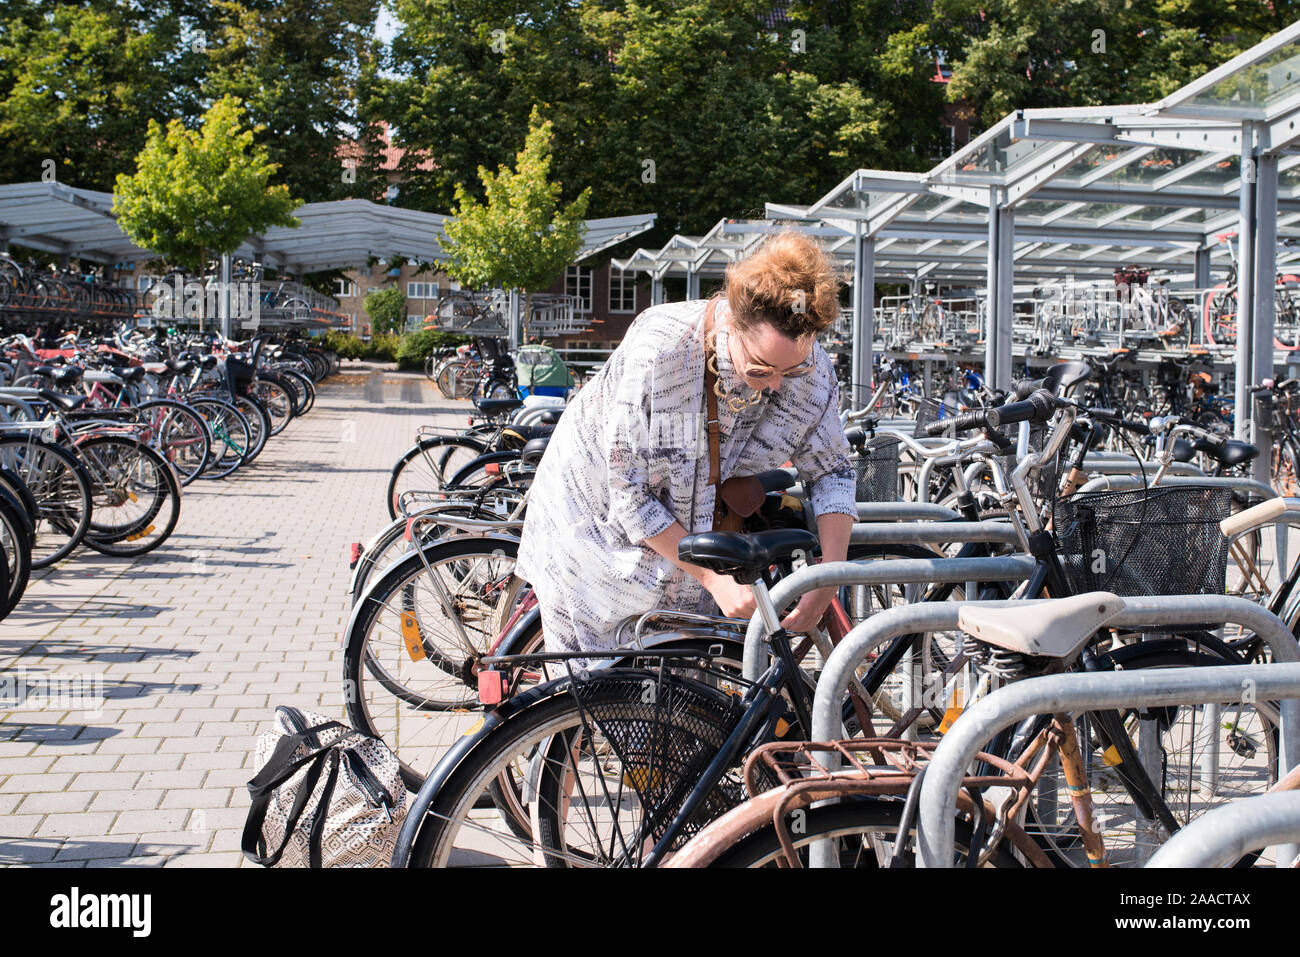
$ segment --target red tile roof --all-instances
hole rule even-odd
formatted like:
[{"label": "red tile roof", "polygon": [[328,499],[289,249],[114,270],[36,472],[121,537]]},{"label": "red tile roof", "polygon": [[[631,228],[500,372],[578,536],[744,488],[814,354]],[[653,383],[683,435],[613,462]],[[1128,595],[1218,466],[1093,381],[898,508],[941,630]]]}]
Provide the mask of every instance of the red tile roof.
[{"label": "red tile roof", "polygon": [[[392,144],[389,125],[385,120],[377,124],[379,130],[378,136],[383,147],[378,151],[381,158],[380,169],[386,172],[395,172],[401,170],[401,161],[407,151],[403,148]],[[337,153],[340,159],[361,161],[365,155],[365,150],[362,144],[356,141],[345,141],[338,146]],[[428,155],[428,151],[420,151],[416,154],[424,157],[415,168],[421,171],[426,171],[438,168],[438,164]]]}]

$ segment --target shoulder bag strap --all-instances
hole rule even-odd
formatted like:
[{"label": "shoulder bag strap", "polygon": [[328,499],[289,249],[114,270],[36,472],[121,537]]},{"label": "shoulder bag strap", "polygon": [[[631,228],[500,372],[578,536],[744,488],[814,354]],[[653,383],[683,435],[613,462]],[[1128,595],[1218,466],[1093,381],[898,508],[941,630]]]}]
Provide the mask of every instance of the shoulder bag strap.
[{"label": "shoulder bag strap", "polygon": [[711,299],[706,307],[704,323],[705,358],[704,385],[709,462],[709,473],[708,484],[715,486],[720,484],[720,425],[717,396],[714,387],[718,379],[709,366],[709,351],[713,328],[713,316],[718,299]]}]

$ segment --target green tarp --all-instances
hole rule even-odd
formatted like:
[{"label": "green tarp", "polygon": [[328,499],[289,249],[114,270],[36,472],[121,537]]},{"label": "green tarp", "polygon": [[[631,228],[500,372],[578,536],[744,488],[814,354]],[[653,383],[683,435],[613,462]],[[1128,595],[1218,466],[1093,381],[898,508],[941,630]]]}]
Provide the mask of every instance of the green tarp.
[{"label": "green tarp", "polygon": [[539,345],[520,346],[515,356],[518,385],[525,387],[572,387],[573,383],[572,377],[558,352],[549,346]]}]

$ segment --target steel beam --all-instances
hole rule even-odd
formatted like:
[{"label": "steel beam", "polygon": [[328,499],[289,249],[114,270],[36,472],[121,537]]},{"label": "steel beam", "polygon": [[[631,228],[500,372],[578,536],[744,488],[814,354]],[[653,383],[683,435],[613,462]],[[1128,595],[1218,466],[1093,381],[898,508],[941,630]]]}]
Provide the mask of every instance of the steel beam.
[{"label": "steel beam", "polygon": [[874,240],[868,237],[863,230],[854,239],[854,266],[852,296],[853,322],[852,357],[852,393],[850,399],[852,409],[862,408],[870,399],[872,392],[874,321],[874,295],[875,271]]},{"label": "steel beam", "polygon": [[1254,328],[1253,318],[1255,275],[1256,221],[1255,196],[1257,154],[1254,147],[1253,125],[1245,124],[1240,168],[1238,242],[1237,325],[1235,397],[1235,434],[1238,439],[1249,441],[1251,429],[1250,389],[1253,379]]}]

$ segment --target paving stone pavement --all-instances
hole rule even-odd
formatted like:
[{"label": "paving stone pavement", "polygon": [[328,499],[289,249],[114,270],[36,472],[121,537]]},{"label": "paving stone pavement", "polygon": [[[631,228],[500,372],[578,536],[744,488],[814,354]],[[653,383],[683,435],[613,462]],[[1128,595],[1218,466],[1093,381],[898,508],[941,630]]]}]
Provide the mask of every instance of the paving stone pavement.
[{"label": "paving stone pavement", "polygon": [[136,560],[109,558],[81,548],[59,567],[36,574],[17,609],[0,626],[0,676],[7,702],[22,688],[25,702],[0,706],[0,866],[245,866],[239,847],[257,734],[270,728],[273,707],[284,703],[343,718],[341,634],[347,619],[348,547],[388,522],[383,499],[389,470],[423,423],[463,424],[468,403],[446,401],[424,377],[348,362],[342,374],[320,385],[314,409],[271,440],[256,462],[223,481],[198,481],[185,490],[178,529],[163,546]]}]

